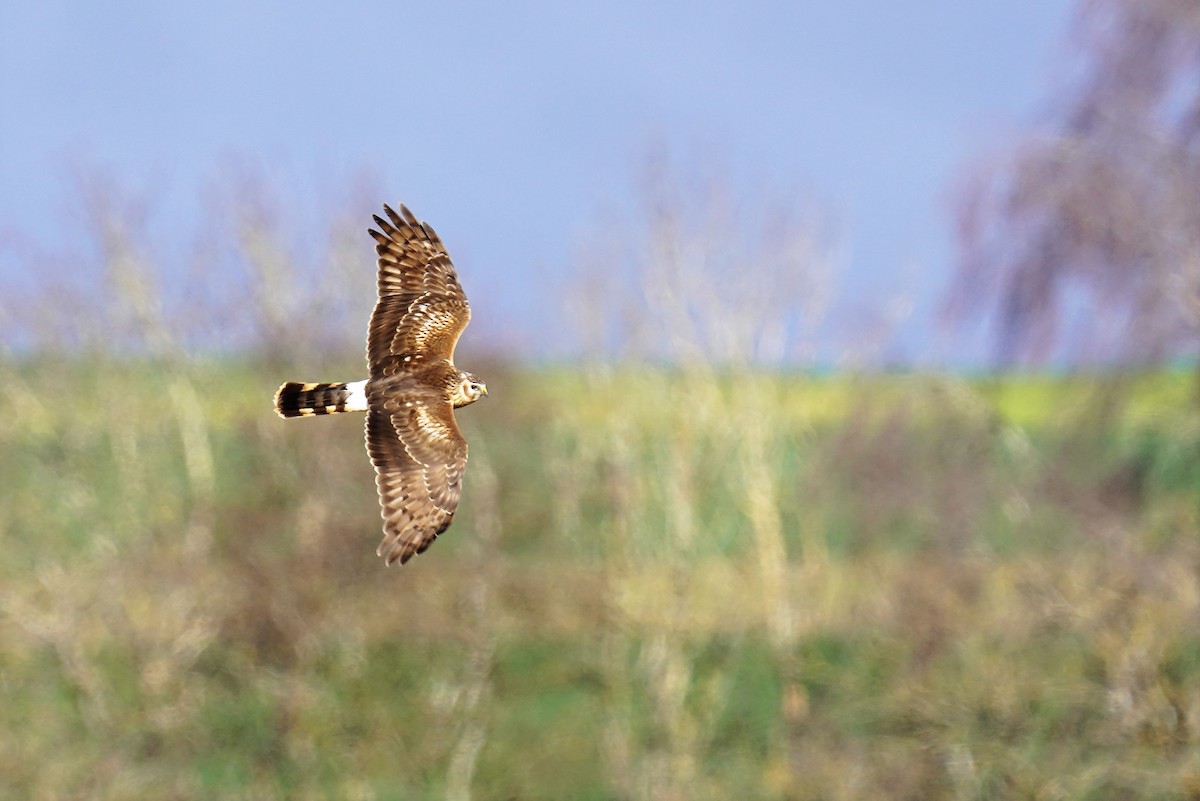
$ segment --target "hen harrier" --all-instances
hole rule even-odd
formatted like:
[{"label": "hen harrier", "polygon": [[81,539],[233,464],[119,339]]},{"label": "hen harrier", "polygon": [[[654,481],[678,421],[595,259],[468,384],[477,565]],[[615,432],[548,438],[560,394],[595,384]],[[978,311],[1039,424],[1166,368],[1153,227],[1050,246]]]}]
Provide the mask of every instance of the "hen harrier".
[{"label": "hen harrier", "polygon": [[420,221],[402,204],[399,215],[385,204],[388,220],[373,216],[382,233],[371,229],[378,256],[378,298],[369,325],[367,348],[369,379],[344,383],[284,383],[275,394],[275,410],[283,418],[366,411],[366,446],[374,466],[385,534],[377,552],[389,565],[423,552],[451,523],[459,500],[468,447],[456,424],[453,409],[471,404],[487,394],[487,387],[477,376],[453,366],[454,347],[470,319],[470,309],[446,249],[432,227]]}]

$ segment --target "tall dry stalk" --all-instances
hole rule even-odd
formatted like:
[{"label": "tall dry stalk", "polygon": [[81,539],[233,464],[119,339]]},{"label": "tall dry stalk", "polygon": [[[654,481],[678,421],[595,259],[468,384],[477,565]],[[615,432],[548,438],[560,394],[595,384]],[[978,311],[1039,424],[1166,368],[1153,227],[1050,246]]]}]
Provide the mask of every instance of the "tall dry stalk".
[{"label": "tall dry stalk", "polygon": [[475,525],[470,547],[468,573],[475,578],[464,586],[462,601],[465,613],[465,637],[467,645],[467,658],[455,692],[457,699],[458,734],[451,751],[447,770],[445,798],[449,801],[471,801],[471,787],[481,751],[486,742],[488,717],[492,692],[491,676],[497,644],[494,628],[493,600],[497,573],[495,556],[502,533],[498,480],[482,444],[476,443],[472,448],[470,508]]},{"label": "tall dry stalk", "polygon": [[[778,439],[781,402],[762,373],[797,355],[822,321],[832,295],[833,253],[814,218],[790,203],[749,207],[721,178],[682,179],[666,161],[651,162],[643,180],[642,215],[619,237],[629,248],[595,260],[640,290],[640,299],[621,292],[605,310],[618,324],[607,322],[594,292],[613,283],[600,278],[588,282],[588,312],[577,315],[602,362],[616,341],[624,360],[592,370],[592,381],[611,385],[614,375],[665,360],[670,366],[652,385],[653,398],[626,393],[600,440],[608,470],[613,545],[606,560],[617,624],[607,630],[603,650],[612,689],[607,750],[614,782],[622,797],[652,799],[698,798],[710,793],[703,756],[728,698],[720,694],[733,678],[720,665],[698,674],[699,645],[689,633],[693,586],[712,551],[696,474],[716,453],[728,474],[726,484],[739,499],[745,536],[740,542],[756,555],[757,575],[751,583],[776,668],[785,687],[785,712],[795,707],[790,691],[797,678],[795,609],[781,509],[784,499],[776,470],[790,443]],[[651,746],[636,741],[634,707],[650,709]],[[792,728],[782,727],[773,763],[784,764],[795,747]],[[814,570],[823,560],[819,536],[806,543],[804,557]],[[662,578],[650,583],[641,567],[649,563]],[[629,613],[650,624],[630,625]]]},{"label": "tall dry stalk", "polygon": [[[167,293],[155,283],[169,278],[150,264],[153,255],[139,226],[144,213],[136,202],[117,196],[117,189],[93,177],[84,184],[87,218],[113,295],[109,330],[133,333],[137,344],[165,374],[167,383],[166,398],[173,416],[183,450],[191,504],[184,537],[187,555],[202,559],[212,541],[212,516],[215,473],[210,431],[191,369],[191,359],[182,340],[185,332],[163,307],[162,299]],[[111,416],[115,443],[123,444],[124,453],[118,453],[118,462],[133,470],[140,462],[136,455],[136,433],[127,428],[135,421],[118,413]],[[140,476],[129,476],[128,488],[134,497],[145,484]],[[120,387],[112,387],[119,395],[110,399],[110,408],[121,409]]]}]

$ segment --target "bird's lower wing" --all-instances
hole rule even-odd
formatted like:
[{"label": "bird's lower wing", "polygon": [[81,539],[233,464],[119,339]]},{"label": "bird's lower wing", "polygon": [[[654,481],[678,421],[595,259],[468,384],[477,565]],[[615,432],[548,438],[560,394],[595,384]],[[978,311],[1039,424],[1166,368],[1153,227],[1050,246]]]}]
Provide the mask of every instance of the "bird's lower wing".
[{"label": "bird's lower wing", "polygon": [[370,410],[366,424],[367,447],[375,470],[385,534],[377,552],[390,564],[398,560],[403,564],[414,555],[423,552],[452,522],[460,498],[462,477],[467,458],[467,446],[454,421],[452,408],[448,402],[416,399],[390,399],[383,409]]}]

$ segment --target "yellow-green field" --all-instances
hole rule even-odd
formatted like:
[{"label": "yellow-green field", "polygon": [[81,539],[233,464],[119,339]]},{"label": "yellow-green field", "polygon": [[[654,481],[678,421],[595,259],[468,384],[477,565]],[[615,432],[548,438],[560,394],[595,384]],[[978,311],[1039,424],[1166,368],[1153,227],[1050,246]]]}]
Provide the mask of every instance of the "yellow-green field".
[{"label": "yellow-green field", "polygon": [[281,366],[193,362],[178,366],[44,358],[0,367],[0,797],[19,799],[787,799],[1200,798],[1200,406],[1194,374],[1088,378],[821,377],[599,367],[585,371],[481,369],[492,395],[458,415],[473,449],[457,522],[424,556],[388,570],[374,554],[380,522],[358,416],[281,422],[271,411],[271,395],[282,378],[354,378]]}]

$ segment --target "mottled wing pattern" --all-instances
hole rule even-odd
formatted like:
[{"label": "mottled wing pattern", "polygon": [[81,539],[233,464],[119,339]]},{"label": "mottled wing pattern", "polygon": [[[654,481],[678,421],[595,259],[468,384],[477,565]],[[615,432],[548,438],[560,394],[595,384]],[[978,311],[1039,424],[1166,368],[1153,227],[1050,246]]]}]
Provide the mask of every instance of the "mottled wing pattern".
[{"label": "mottled wing pattern", "polygon": [[388,219],[373,217],[381,231],[369,231],[377,243],[378,265],[378,300],[370,322],[367,353],[371,375],[394,373],[404,365],[429,359],[452,359],[457,340],[469,322],[470,310],[453,265],[439,237],[429,225],[420,221],[402,204],[399,214],[385,206]]},{"label": "mottled wing pattern", "polygon": [[388,398],[381,408],[373,408],[368,414],[366,429],[367,448],[376,470],[376,479],[384,522],[384,537],[377,551],[390,564],[398,560],[402,563],[425,550],[451,523],[459,500],[462,478],[467,459],[467,445],[455,422],[451,402],[437,396],[431,387],[430,391]]}]

